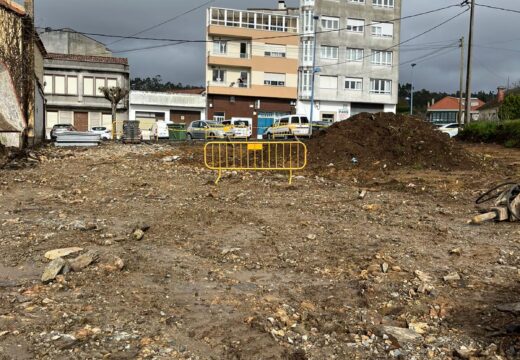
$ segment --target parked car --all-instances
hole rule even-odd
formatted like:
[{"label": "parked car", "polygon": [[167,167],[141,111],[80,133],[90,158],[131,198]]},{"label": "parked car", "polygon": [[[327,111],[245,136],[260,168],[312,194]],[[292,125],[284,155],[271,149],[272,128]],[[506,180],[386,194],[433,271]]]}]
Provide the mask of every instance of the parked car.
[{"label": "parked car", "polygon": [[252,133],[252,129],[251,124],[249,120],[241,119],[233,119],[227,120],[222,121],[222,125],[224,125],[226,133],[232,133],[232,138],[239,139],[247,139],[251,137]]},{"label": "parked car", "polygon": [[459,131],[459,125],[456,123],[452,123],[448,124],[445,124],[438,127],[438,130],[449,135],[452,138],[458,135]]},{"label": "parked car", "polygon": [[76,131],[76,130],[72,124],[58,124],[54,125],[50,133],[50,136],[52,141],[56,141],[57,136],[58,134],[70,131]]},{"label": "parked car", "polygon": [[233,137],[233,134],[230,130],[226,131],[225,126],[215,121],[205,120],[200,120],[194,121],[188,127],[186,136],[187,140],[200,139],[229,139]]},{"label": "parked car", "polygon": [[99,135],[101,140],[111,140],[112,138],[112,130],[106,127],[102,126],[96,126],[98,127],[93,127],[91,128],[91,132]]},{"label": "parked car", "polygon": [[154,123],[151,130],[151,135],[154,140],[163,139],[168,139],[169,137],[169,131],[168,124],[164,121],[161,120]]},{"label": "parked car", "polygon": [[264,134],[264,137],[271,139],[276,139],[294,137],[309,137],[311,133],[310,123],[306,115],[287,115],[275,120],[273,126],[269,127]]}]

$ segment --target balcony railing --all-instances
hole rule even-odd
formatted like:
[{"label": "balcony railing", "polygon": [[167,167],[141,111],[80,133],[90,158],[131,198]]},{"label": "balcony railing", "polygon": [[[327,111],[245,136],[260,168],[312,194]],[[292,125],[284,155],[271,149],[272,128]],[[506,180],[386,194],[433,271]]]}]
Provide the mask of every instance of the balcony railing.
[{"label": "balcony railing", "polygon": [[226,81],[222,82],[218,81],[209,81],[207,86],[216,87],[221,87],[226,88],[224,87],[233,88],[250,88],[251,86],[248,82],[244,82],[240,83],[239,81],[231,81],[233,82]]},{"label": "balcony railing", "polygon": [[229,52],[222,52],[208,51],[208,56],[221,57],[229,58],[242,59],[251,59],[251,54],[249,53]]}]

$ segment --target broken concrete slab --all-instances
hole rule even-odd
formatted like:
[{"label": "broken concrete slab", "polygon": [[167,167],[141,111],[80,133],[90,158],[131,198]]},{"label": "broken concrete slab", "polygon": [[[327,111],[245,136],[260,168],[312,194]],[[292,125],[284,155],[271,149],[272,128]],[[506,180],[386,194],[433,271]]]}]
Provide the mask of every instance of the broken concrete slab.
[{"label": "broken concrete slab", "polygon": [[45,283],[49,282],[55,279],[58,274],[60,274],[60,273],[67,262],[62,258],[57,258],[49,263],[45,269],[41,279],[42,282]]},{"label": "broken concrete slab", "polygon": [[83,251],[83,248],[77,247],[69,247],[71,248],[66,248],[56,249],[46,252],[44,256],[48,259],[50,260],[54,260],[61,257],[64,257]]},{"label": "broken concrete slab", "polygon": [[520,314],[520,303],[510,303],[508,304],[502,304],[497,306],[497,310],[504,312],[512,313],[517,315]]},{"label": "broken concrete slab", "polygon": [[411,329],[402,328],[390,326],[383,326],[382,331],[383,333],[390,336],[394,338],[402,345],[406,343],[419,341],[423,339],[423,337],[415,331]]},{"label": "broken concrete slab", "polygon": [[70,261],[70,266],[71,270],[75,272],[79,272],[98,260],[99,256],[97,252],[91,250],[86,253],[81,255],[74,259]]}]

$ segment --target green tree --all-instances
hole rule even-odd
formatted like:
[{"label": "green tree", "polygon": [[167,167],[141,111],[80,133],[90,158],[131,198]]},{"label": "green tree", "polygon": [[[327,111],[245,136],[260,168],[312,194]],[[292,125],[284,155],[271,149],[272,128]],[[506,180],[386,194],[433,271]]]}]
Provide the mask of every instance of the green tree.
[{"label": "green tree", "polygon": [[510,94],[506,96],[506,97],[503,103],[500,107],[499,112],[499,116],[501,120],[507,120],[520,119],[520,94]]}]

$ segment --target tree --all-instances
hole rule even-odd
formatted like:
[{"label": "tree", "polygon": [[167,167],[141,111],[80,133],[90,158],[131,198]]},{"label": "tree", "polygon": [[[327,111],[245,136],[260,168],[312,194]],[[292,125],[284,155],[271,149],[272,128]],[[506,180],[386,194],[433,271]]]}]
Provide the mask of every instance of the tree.
[{"label": "tree", "polygon": [[106,99],[111,102],[112,112],[112,122],[116,121],[117,106],[129,93],[128,89],[123,89],[119,87],[110,87],[112,88],[104,87],[100,87],[99,89],[103,94]]},{"label": "tree", "polygon": [[507,95],[499,110],[499,116],[501,120],[507,120],[520,119],[520,94],[516,94],[512,93],[512,94]]}]

